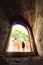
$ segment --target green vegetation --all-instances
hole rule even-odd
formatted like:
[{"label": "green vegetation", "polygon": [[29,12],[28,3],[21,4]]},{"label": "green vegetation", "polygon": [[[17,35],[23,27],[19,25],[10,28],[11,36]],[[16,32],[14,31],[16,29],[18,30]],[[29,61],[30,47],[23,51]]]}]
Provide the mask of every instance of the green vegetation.
[{"label": "green vegetation", "polygon": [[12,28],[11,37],[10,35],[10,40],[13,41],[17,40],[23,42],[27,42],[25,43],[29,42],[29,35],[25,32],[21,30]]}]

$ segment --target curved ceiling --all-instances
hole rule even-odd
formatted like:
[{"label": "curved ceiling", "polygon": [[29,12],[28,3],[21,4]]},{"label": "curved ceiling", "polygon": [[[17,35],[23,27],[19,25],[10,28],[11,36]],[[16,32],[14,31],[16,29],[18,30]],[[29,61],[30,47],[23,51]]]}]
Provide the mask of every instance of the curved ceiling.
[{"label": "curved ceiling", "polygon": [[7,16],[11,19],[13,16],[18,15],[20,14],[23,18],[24,16],[24,20],[25,19],[29,22],[32,27],[33,27],[35,19],[35,1],[37,0],[6,0],[8,1],[4,0],[3,1],[1,0],[0,3],[0,7]]}]

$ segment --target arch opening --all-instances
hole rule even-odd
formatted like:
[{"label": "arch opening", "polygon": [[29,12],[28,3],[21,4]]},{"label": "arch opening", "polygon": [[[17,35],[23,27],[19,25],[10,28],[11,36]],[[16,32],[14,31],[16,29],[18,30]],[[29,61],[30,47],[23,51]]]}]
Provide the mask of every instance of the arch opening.
[{"label": "arch opening", "polygon": [[[36,50],[34,39],[34,38],[31,26],[30,26],[26,20],[21,17],[19,18],[13,19],[10,23],[11,28],[10,26],[10,32],[8,37],[8,41],[6,45],[5,46],[5,50],[4,48],[5,52],[4,54],[6,55],[6,53],[8,57],[10,53],[10,56],[20,56],[18,55],[22,56],[35,55],[37,53]],[[13,21],[13,22],[12,23],[12,21]]]},{"label": "arch opening", "polygon": [[9,39],[8,46],[6,52],[32,52],[30,46],[30,36],[29,38],[30,34],[30,30],[29,32],[26,27],[20,24],[14,24],[16,25],[12,25],[11,33]]}]

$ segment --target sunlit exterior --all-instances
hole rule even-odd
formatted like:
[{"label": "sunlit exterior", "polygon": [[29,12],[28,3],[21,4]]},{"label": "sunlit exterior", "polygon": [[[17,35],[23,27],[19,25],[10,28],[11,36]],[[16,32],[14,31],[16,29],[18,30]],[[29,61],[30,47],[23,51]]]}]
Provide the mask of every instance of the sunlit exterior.
[{"label": "sunlit exterior", "polygon": [[30,44],[30,40],[29,36],[30,34],[26,28],[27,27],[22,26],[24,25],[17,24],[15,25],[13,25],[11,30],[11,34],[10,35],[8,45],[6,51],[7,52],[31,52]]}]

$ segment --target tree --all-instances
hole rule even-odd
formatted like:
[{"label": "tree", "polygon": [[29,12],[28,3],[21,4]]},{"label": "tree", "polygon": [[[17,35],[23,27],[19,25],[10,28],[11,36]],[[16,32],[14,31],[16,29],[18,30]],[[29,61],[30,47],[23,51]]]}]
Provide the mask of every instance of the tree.
[{"label": "tree", "polygon": [[12,28],[12,30],[10,38],[11,41],[15,41],[16,40],[27,43],[28,41],[29,43],[29,35],[25,32],[21,30]]}]

